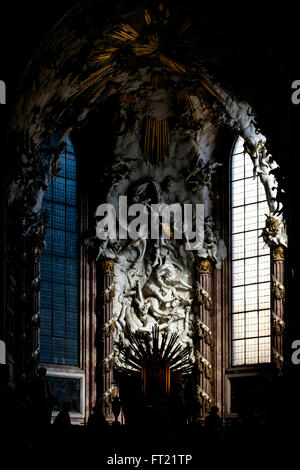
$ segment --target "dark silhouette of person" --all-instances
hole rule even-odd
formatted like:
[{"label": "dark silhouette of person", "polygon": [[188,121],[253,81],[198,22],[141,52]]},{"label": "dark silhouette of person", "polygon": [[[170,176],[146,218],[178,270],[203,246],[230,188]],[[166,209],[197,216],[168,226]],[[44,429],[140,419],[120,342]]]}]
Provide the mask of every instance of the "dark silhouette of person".
[{"label": "dark silhouette of person", "polygon": [[56,417],[53,423],[53,424],[58,430],[63,431],[70,430],[71,426],[71,421],[69,413],[69,404],[68,402],[64,402],[60,411]]},{"label": "dark silhouette of person", "polygon": [[91,433],[97,433],[106,430],[109,426],[105,418],[100,405],[97,405],[92,408],[92,414],[89,416],[87,425],[88,427],[88,431]]},{"label": "dark silhouette of person", "polygon": [[38,426],[38,429],[47,429],[51,423],[51,418],[53,406],[54,406],[55,398],[52,394],[50,385],[48,380],[46,376],[47,372],[47,369],[41,366],[38,370],[38,376],[33,378],[32,384],[32,388],[31,399],[33,416],[36,426]]},{"label": "dark silhouette of person", "polygon": [[212,406],[209,414],[205,419],[204,427],[205,431],[209,434],[209,436],[216,438],[219,438],[223,436],[223,425],[221,417],[218,415],[219,409],[217,406]]},{"label": "dark silhouette of person", "polygon": [[110,431],[110,427],[102,411],[102,405],[98,404],[92,408],[92,412],[88,419],[87,426],[87,436],[88,440],[87,444],[89,448],[93,449],[95,446],[99,446],[100,441],[102,449],[100,447],[99,452],[105,452],[109,444],[109,440],[111,435]]}]

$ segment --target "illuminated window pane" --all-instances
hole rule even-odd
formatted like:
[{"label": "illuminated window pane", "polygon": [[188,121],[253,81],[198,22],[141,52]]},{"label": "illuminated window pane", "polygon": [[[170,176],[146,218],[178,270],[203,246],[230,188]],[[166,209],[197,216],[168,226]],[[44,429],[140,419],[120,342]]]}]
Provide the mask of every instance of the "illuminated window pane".
[{"label": "illuminated window pane", "polygon": [[233,310],[234,313],[239,312],[243,312],[245,309],[245,304],[244,287],[237,287],[232,289]]},{"label": "illuminated window pane", "polygon": [[[245,259],[245,283],[248,284],[256,283],[257,281],[258,276],[257,269],[257,259],[256,257],[254,258],[249,258]],[[255,288],[254,291],[256,291]]]},{"label": "illuminated window pane", "polygon": [[71,142],[68,138],[67,145],[67,151],[60,156],[60,173],[50,184],[43,201],[43,210],[48,209],[50,215],[46,238],[46,249],[41,254],[41,344],[41,362],[56,364],[78,365],[79,325],[79,283],[78,242],[78,209],[76,176],[77,178],[77,162]]},{"label": "illuminated window pane", "polygon": [[243,365],[270,362],[270,252],[260,236],[265,223],[265,218],[269,211],[264,188],[259,178],[253,176],[253,164],[249,155],[243,153],[243,138],[238,138],[232,157],[232,174],[231,181],[232,189],[231,193],[232,197],[232,365]]},{"label": "illuminated window pane", "polygon": [[270,354],[271,340],[270,336],[267,337],[259,338],[259,363],[261,363],[270,362],[271,360]]},{"label": "illuminated window pane", "polygon": [[232,348],[232,352],[234,360],[234,365],[243,365],[245,362],[245,340],[234,340],[233,343]]},{"label": "illuminated window pane", "polygon": [[246,232],[244,237],[245,239],[245,256],[246,258],[255,256],[256,257],[258,253],[258,233],[255,229],[254,231]]},{"label": "illuminated window pane", "polygon": [[245,190],[245,204],[251,204],[256,202],[257,200],[257,185],[258,181],[257,178],[253,179],[254,178],[248,178],[245,182],[246,187]]},{"label": "illuminated window pane", "polygon": [[244,207],[236,207],[238,208],[233,208],[232,213],[232,223],[233,233],[244,232]]},{"label": "illuminated window pane", "polygon": [[240,260],[236,261],[233,261],[232,264],[232,285],[235,286],[244,285],[244,273],[245,275],[244,268],[244,260]]},{"label": "illuminated window pane", "polygon": [[251,364],[258,363],[258,338],[254,338],[250,339],[246,339],[245,342],[245,363],[247,364]]},{"label": "illuminated window pane", "polygon": [[232,326],[232,335],[233,339],[237,339],[244,338],[245,336],[245,317],[244,313],[240,313],[242,314],[237,314],[233,315],[232,320],[233,321]]},{"label": "illuminated window pane", "polygon": [[244,205],[244,199],[245,195],[244,190],[244,179],[233,182],[232,187],[232,195],[234,202],[234,206],[240,206]]},{"label": "illuminated window pane", "polygon": [[240,233],[242,234],[238,234],[232,235],[232,259],[235,260],[239,259],[244,258],[244,248],[245,240],[244,233]]}]

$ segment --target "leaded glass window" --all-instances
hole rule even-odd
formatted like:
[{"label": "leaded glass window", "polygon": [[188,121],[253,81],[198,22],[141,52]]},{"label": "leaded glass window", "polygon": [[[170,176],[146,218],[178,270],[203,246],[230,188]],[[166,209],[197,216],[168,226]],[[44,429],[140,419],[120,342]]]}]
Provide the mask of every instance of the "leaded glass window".
[{"label": "leaded glass window", "polygon": [[41,362],[56,364],[78,365],[79,313],[79,275],[78,246],[78,205],[77,182],[77,161],[71,141],[68,138],[66,151],[60,157],[61,172],[49,185],[43,201],[43,210],[48,209],[50,214],[46,237],[47,248],[42,250],[41,257],[41,318],[40,335]]},{"label": "leaded glass window", "polygon": [[270,319],[271,315],[270,296],[270,251],[260,236],[265,223],[266,216],[269,212],[264,186],[258,177],[253,177],[253,164],[249,155],[244,153],[243,147],[244,141],[240,136],[236,142],[232,157],[231,177],[232,251],[232,366],[270,362]]}]

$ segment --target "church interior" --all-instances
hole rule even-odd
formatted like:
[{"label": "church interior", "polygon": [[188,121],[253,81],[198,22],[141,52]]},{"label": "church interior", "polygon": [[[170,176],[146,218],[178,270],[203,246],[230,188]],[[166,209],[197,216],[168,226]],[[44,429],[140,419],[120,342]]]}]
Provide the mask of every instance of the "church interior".
[{"label": "church interior", "polygon": [[13,31],[3,33],[3,79],[7,86],[7,103],[0,106],[3,159],[1,220],[0,411],[6,431],[5,445],[11,453],[20,448],[23,455],[48,455],[59,450],[75,460],[96,452],[103,465],[143,466],[131,456],[142,456],[144,467],[170,462],[145,458],[154,454],[174,456],[170,463],[199,467],[200,463],[234,458],[236,450],[243,448],[251,460],[259,449],[267,460],[293,451],[291,423],[297,422],[300,328],[297,306],[299,274],[298,253],[298,108],[291,100],[291,83],[297,79],[297,22],[290,4],[266,6],[260,3],[135,0],[70,1],[21,6],[16,17],[14,1],[5,7],[8,21],[15,25]]}]

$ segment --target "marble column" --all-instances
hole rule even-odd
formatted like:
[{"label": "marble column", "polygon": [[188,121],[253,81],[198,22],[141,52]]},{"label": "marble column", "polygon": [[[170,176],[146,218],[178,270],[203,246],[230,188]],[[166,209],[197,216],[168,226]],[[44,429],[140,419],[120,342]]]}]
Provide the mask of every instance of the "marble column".
[{"label": "marble column", "polygon": [[30,323],[31,327],[31,333],[32,355],[34,362],[38,364],[40,357],[40,248],[35,246],[32,248],[33,256],[33,279],[31,287],[32,287],[32,314]]},{"label": "marble column", "polygon": [[212,404],[212,383],[213,379],[212,358],[213,339],[211,329],[211,318],[213,305],[211,296],[212,288],[212,265],[210,259],[198,259],[196,266],[196,300],[197,304],[196,327],[196,362],[199,375],[198,378],[197,395],[200,405],[201,412],[200,416],[204,417],[209,410]]},{"label": "marble column", "polygon": [[283,337],[285,329],[284,314],[285,289],[284,284],[284,266],[285,250],[282,245],[279,245],[271,248],[272,263],[271,279],[272,291],[271,301],[272,319],[272,334],[271,338],[272,356],[272,361],[275,367],[275,369],[278,375],[282,375],[283,365]]},{"label": "marble column", "polygon": [[34,233],[31,237],[27,238],[23,231],[21,238],[21,256],[23,261],[21,273],[21,296],[22,302],[21,315],[22,319],[20,323],[21,330],[23,330],[22,336],[23,338],[23,347],[19,349],[24,353],[23,368],[28,378],[36,375],[38,366],[40,361],[40,247],[37,243],[37,238]]},{"label": "marble column", "polygon": [[113,341],[113,333],[115,326],[113,316],[114,279],[114,259],[106,259],[102,262],[103,274],[103,293],[102,297],[103,305],[103,317],[102,336],[103,346],[102,350],[103,352],[101,366],[103,380],[102,381],[102,397],[103,409],[106,420],[113,422],[114,418],[111,407],[111,401],[114,396],[115,388],[113,382],[113,368],[114,364]]}]

